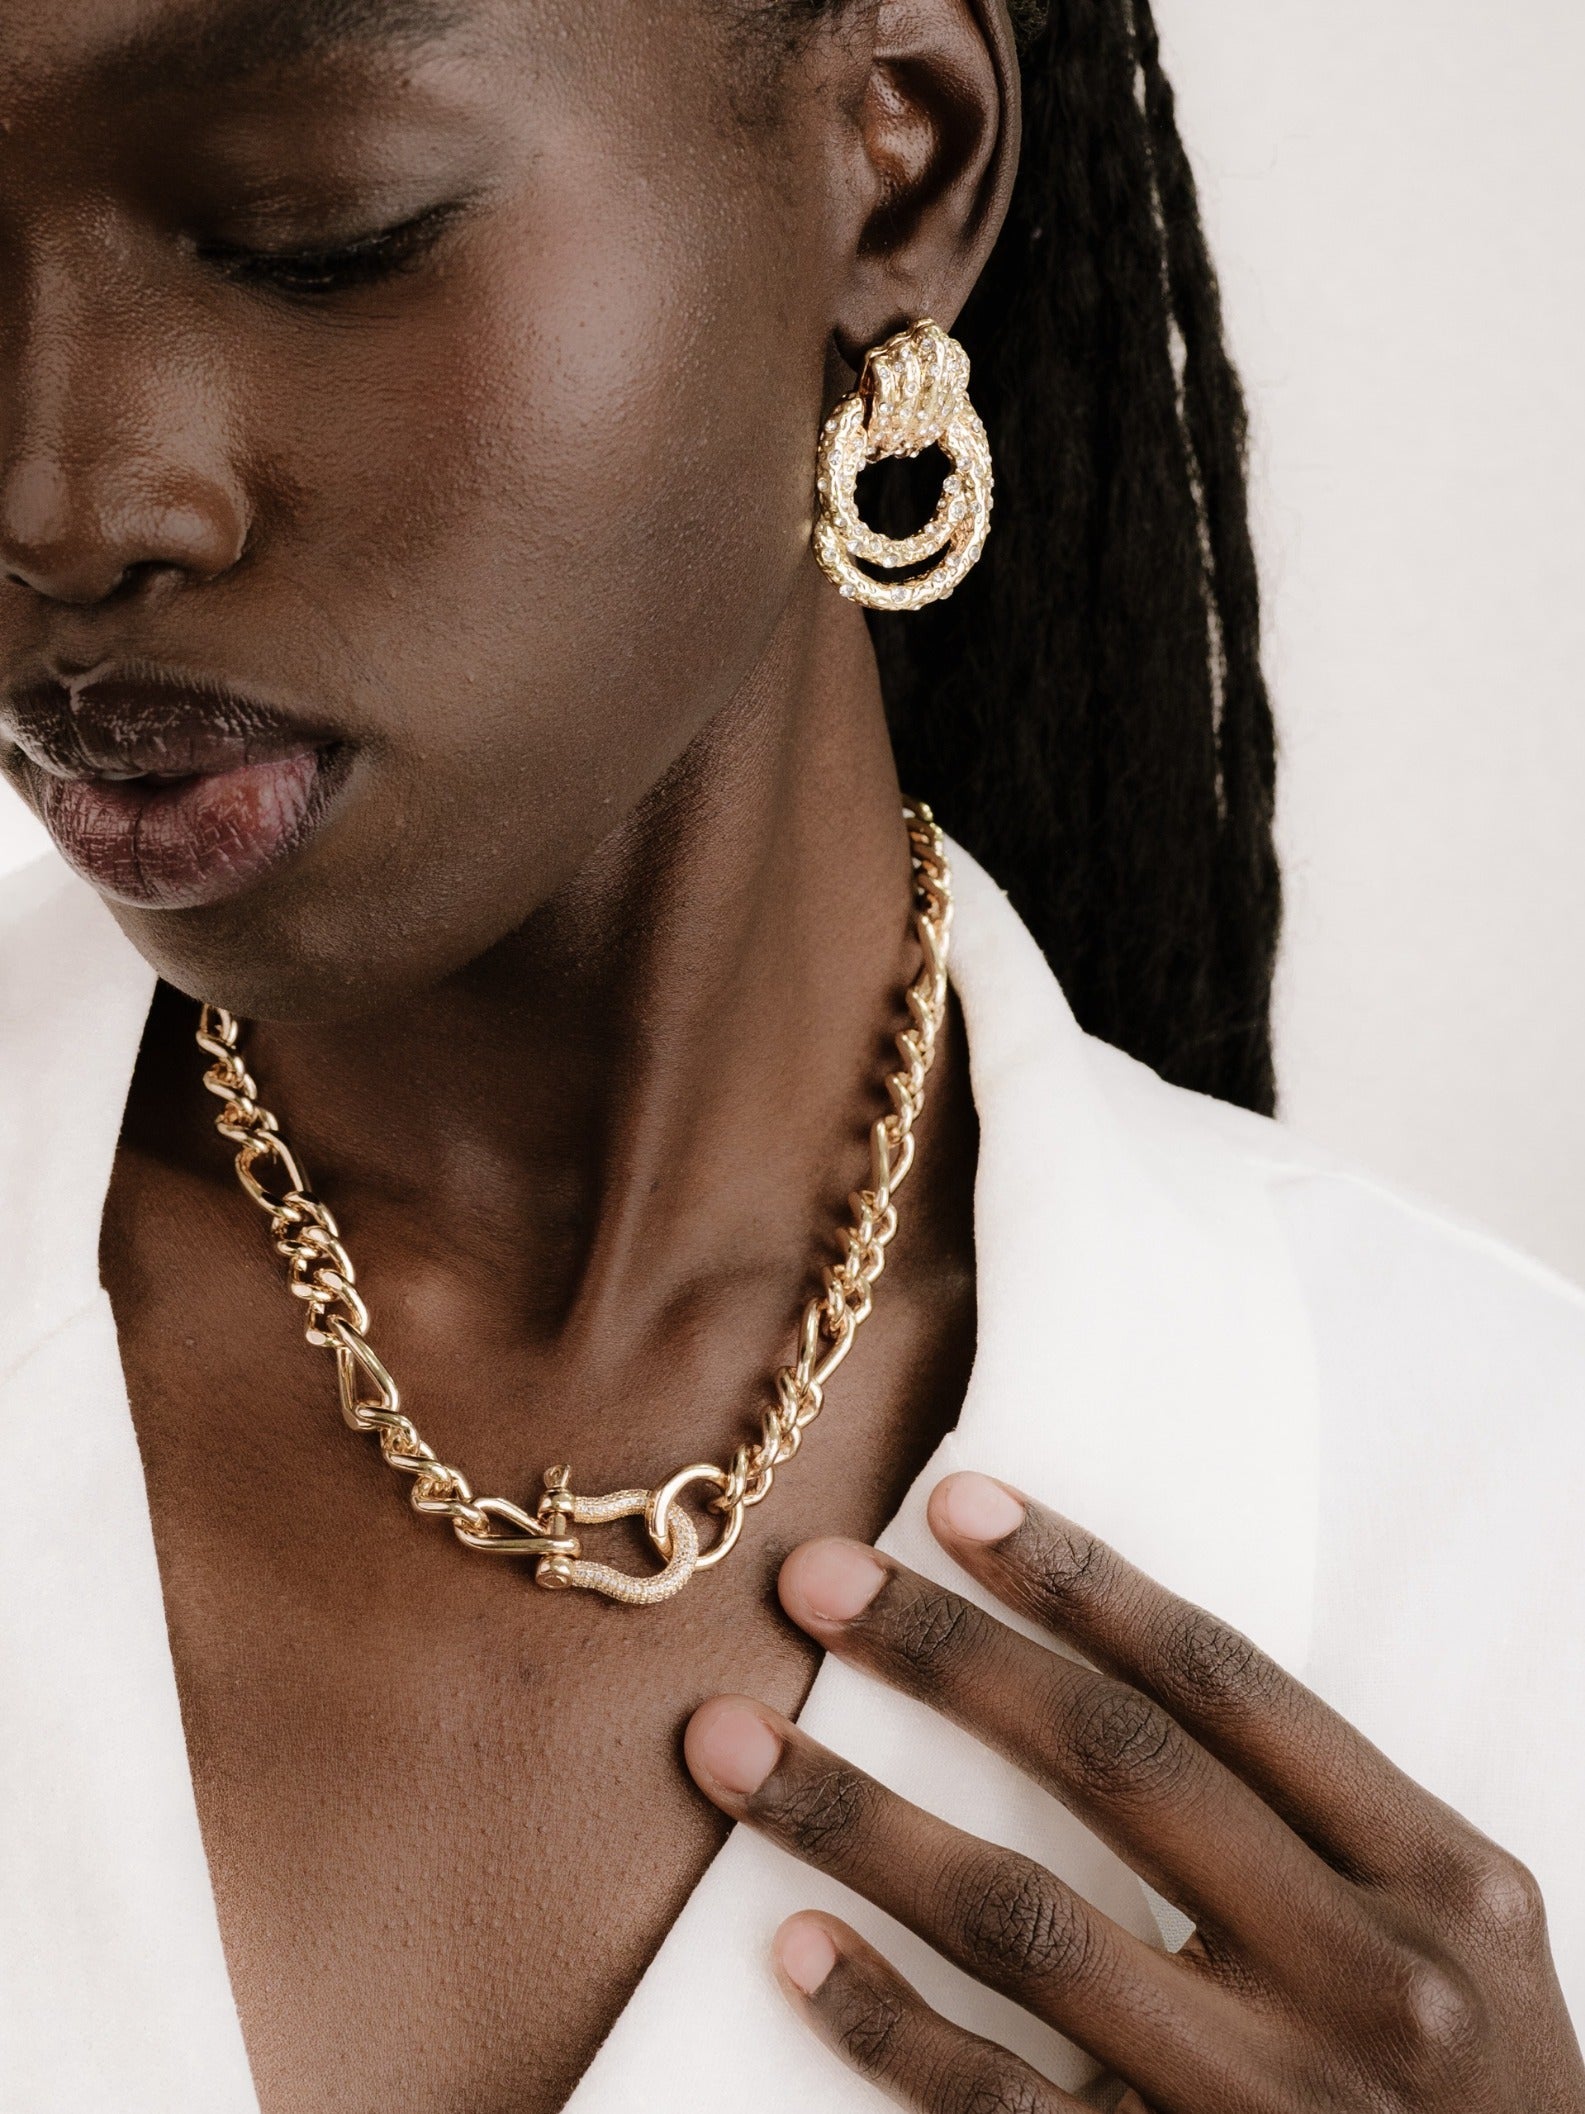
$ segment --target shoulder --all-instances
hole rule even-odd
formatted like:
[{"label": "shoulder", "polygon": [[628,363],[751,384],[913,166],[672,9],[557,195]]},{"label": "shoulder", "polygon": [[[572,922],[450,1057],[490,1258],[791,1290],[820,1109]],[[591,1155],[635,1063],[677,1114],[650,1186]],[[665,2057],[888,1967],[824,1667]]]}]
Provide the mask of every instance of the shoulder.
[{"label": "shoulder", "polygon": [[1381,1576],[1393,1553],[1421,1577],[1451,1568],[1450,1601],[1461,1601],[1475,1546],[1501,1541],[1504,1572],[1481,1582],[1488,1609],[1547,1601],[1549,1630],[1568,1606],[1585,1629],[1585,1566],[1575,1552],[1574,1506],[1585,1481],[1585,1289],[1499,1235],[1275,1120],[1166,1084],[1139,1062],[1088,1039],[1089,1060],[1121,1124],[1160,1180],[1211,1188],[1206,1163],[1230,1163],[1253,1194],[1302,1319],[1313,1370],[1322,1549],[1350,1550],[1360,1578]]},{"label": "shoulder", "polygon": [[[1266,1192],[1288,1248],[1325,1357],[1368,1353],[1394,1358],[1415,1349],[1438,1368],[1458,1365],[1461,1397],[1478,1392],[1470,1359],[1482,1370],[1503,1361],[1510,1402],[1514,1382],[1529,1376],[1548,1397],[1560,1382],[1572,1383],[1576,1413],[1585,1387],[1585,1289],[1513,1243],[1285,1123],[1164,1082],[1144,1064],[1088,1036],[1085,1047],[1093,1074],[1124,1126],[1147,1154],[1166,1167],[1177,1154],[1227,1156]],[[1569,1420],[1585,1434],[1585,1417]]]},{"label": "shoulder", "polygon": [[[1434,1424],[1443,1460],[1484,1445],[1497,1418],[1520,1428],[1513,1473],[1536,1455],[1555,1462],[1585,1458],[1585,1291],[1510,1243],[1290,1126],[1164,1081],[1144,1063],[1082,1031],[1041,952],[994,881],[958,851],[962,956],[958,966],[982,1115],[982,1173],[989,1148],[1006,1200],[1041,1152],[1061,1171],[1059,1200],[1075,1238],[1052,1250],[1103,1293],[1088,1252],[1102,1241],[1130,1267],[1115,1271],[1109,1314],[1126,1289],[1135,1316],[1144,1297],[1157,1327],[1168,1309],[1221,1303],[1226,1334],[1287,1333],[1287,1363],[1305,1357],[1319,1369],[1323,1437],[1358,1429],[1350,1401],[1371,1401],[1378,1427],[1421,1436]],[[1300,1418],[1300,1388],[1288,1387],[1275,1420]]]}]

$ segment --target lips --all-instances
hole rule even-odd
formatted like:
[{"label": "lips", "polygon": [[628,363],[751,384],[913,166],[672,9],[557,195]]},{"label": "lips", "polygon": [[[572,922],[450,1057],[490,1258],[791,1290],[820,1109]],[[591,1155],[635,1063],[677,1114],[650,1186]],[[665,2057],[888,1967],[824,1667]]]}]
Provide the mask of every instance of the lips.
[{"label": "lips", "polygon": [[15,772],[66,859],[102,893],[120,902],[167,909],[211,905],[243,891],[302,845],[323,817],[346,755],[337,743],[300,726],[269,706],[223,686],[187,679],[131,680],[100,677],[85,688],[46,683],[13,693],[0,704],[0,730],[15,744]]}]

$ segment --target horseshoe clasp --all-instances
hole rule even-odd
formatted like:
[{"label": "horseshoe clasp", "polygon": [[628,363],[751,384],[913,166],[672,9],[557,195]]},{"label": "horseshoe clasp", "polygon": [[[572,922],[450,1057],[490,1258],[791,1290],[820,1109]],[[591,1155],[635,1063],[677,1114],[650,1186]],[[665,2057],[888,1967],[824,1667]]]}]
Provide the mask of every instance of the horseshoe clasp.
[{"label": "horseshoe clasp", "polygon": [[697,1527],[677,1500],[684,1489],[699,1481],[723,1491],[728,1486],[727,1472],[712,1464],[695,1464],[680,1471],[655,1490],[627,1490],[594,1497],[578,1495],[570,1489],[571,1471],[564,1465],[548,1470],[535,1524],[542,1534],[562,1540],[573,1526],[599,1526],[625,1518],[641,1518],[664,1568],[646,1578],[576,1554],[544,1555],[535,1566],[536,1583],[548,1590],[584,1589],[631,1607],[654,1605],[678,1594],[697,1570],[718,1560],[734,1544],[742,1523],[742,1506],[734,1507],[719,1542],[702,1558]]}]

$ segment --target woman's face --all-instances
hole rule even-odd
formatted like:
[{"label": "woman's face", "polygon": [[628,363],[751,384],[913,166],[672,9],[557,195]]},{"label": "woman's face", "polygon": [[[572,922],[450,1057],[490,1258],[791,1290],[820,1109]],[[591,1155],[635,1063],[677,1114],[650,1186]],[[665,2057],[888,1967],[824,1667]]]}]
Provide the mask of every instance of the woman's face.
[{"label": "woman's face", "polygon": [[721,0],[5,0],[0,56],[0,746],[6,769],[160,971],[187,991],[274,1018],[356,1011],[456,969],[513,929],[566,878],[754,672],[806,571],[812,464],[852,215],[814,94],[771,101],[772,44]]}]

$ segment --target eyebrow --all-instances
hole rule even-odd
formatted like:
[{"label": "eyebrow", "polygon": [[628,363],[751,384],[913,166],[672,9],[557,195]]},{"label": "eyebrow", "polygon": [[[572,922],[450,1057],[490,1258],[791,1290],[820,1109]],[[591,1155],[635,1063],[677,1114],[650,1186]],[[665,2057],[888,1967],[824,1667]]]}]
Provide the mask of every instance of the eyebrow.
[{"label": "eyebrow", "polygon": [[473,10],[460,0],[218,0],[134,32],[95,59],[94,71],[106,73],[118,89],[208,89],[270,67],[291,63],[350,46],[389,47],[408,52],[451,36],[467,23]]}]

